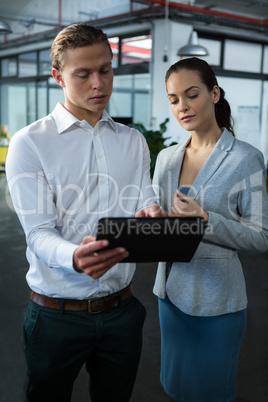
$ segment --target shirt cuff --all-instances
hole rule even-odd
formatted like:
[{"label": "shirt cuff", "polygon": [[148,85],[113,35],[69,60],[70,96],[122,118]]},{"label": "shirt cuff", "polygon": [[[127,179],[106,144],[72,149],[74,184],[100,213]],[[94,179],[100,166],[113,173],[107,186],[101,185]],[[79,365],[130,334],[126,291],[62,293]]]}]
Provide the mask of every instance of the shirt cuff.
[{"label": "shirt cuff", "polygon": [[68,242],[60,244],[57,248],[56,254],[56,260],[61,261],[61,267],[70,270],[74,270],[73,265],[73,254],[78,245],[73,244]]}]

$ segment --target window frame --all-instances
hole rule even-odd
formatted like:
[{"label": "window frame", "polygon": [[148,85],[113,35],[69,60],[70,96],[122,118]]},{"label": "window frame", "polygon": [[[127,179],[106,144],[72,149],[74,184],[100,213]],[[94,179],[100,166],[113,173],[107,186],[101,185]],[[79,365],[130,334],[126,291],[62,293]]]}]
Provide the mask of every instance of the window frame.
[{"label": "window frame", "polygon": [[[130,33],[121,35],[113,35],[110,37],[116,37],[119,39],[118,44],[118,67],[114,68],[113,70],[115,75],[141,74],[148,73],[150,72],[150,65],[151,61],[147,61],[139,63],[136,63],[122,64],[122,44],[124,39],[126,39],[139,36],[152,35],[150,31],[151,30],[145,30],[132,33],[134,32]],[[153,38],[152,36],[152,40],[153,42]]]},{"label": "window frame", "polygon": [[[264,73],[264,56],[265,46],[268,46],[267,42],[255,40],[254,39],[250,40],[232,35],[219,34],[215,34],[205,33],[201,31],[196,30],[198,34],[199,38],[213,40],[221,42],[220,62],[220,66],[211,65],[216,75],[229,77],[240,78],[244,78],[264,80],[268,80],[268,73]],[[224,61],[226,40],[241,41],[241,42],[257,44],[262,46],[261,59],[261,72],[256,72],[244,71],[238,70],[224,69]]]}]

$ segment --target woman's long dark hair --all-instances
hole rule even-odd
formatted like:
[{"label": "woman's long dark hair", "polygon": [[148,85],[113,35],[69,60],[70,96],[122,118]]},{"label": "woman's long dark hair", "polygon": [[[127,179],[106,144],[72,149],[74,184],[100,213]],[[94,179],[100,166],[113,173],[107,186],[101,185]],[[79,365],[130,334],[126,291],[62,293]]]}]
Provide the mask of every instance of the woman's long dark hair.
[{"label": "woman's long dark hair", "polygon": [[[210,93],[215,85],[219,86],[214,72],[208,63],[201,59],[194,57],[178,61],[169,68],[166,74],[165,80],[166,82],[172,73],[176,73],[182,70],[194,71],[198,73],[202,82],[207,88]],[[233,119],[231,115],[231,110],[230,106],[228,102],[225,98],[225,92],[220,86],[220,97],[219,101],[215,105],[215,114],[217,123],[219,127],[224,127],[234,135],[233,124]]]}]

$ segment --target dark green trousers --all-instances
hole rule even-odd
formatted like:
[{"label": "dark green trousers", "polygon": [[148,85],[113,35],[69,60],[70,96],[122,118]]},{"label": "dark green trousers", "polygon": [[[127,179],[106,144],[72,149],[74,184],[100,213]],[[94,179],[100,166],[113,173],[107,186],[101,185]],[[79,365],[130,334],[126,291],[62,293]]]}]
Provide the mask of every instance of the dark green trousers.
[{"label": "dark green trousers", "polygon": [[142,328],[146,314],[144,306],[133,296],[131,297],[121,302],[119,306],[107,312],[93,315],[83,312],[70,312],[54,310],[39,306],[31,301],[26,312],[23,325],[25,345],[25,352],[27,363],[29,380],[27,392],[28,402],[70,402],[74,382],[84,362],[89,375],[89,391],[92,402],[125,402],[129,401],[134,384],[140,358],[142,342]]}]

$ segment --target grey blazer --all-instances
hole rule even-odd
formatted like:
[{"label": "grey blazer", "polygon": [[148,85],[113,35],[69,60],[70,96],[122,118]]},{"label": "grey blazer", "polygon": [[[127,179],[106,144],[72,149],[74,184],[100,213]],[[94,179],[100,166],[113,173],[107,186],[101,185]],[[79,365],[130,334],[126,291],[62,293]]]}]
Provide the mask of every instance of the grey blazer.
[{"label": "grey blazer", "polygon": [[[240,261],[237,255],[237,250],[253,250],[263,252],[268,249],[268,200],[265,183],[266,171],[262,153],[247,143],[235,139],[225,128],[216,145],[201,169],[189,191],[188,195],[195,199],[209,214],[208,226],[202,241],[190,263],[182,263],[174,262],[167,279],[166,268],[166,263],[159,263],[153,292],[162,299],[168,296],[172,303],[187,314],[198,316],[213,316],[241,310],[247,307],[246,286]],[[171,146],[160,152],[158,156],[153,182],[155,191],[159,199],[160,204],[166,211],[171,212],[172,196],[178,185],[178,180],[186,146],[190,139],[183,144]]]}]

